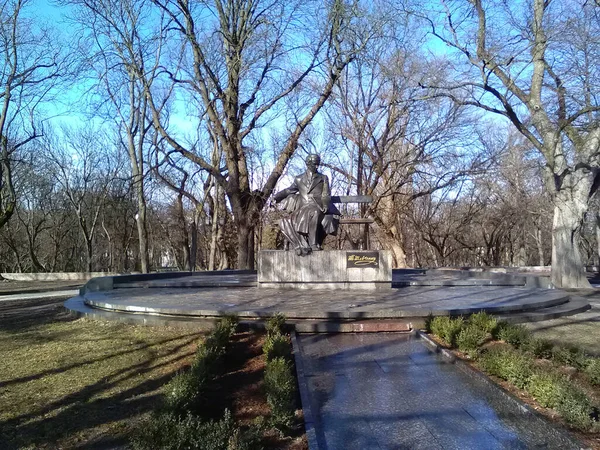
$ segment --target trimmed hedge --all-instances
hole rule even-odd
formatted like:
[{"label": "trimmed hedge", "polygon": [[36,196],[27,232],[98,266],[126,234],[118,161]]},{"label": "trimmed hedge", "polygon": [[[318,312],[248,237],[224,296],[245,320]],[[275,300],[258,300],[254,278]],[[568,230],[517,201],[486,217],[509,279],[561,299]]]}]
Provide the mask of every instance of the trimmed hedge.
[{"label": "trimmed hedge", "polygon": [[289,337],[278,333],[276,333],[271,335],[267,335],[265,342],[263,346],[263,352],[265,355],[267,362],[277,358],[281,357],[291,361],[291,343]]},{"label": "trimmed hedge", "polygon": [[267,337],[275,334],[283,334],[285,325],[286,319],[285,315],[281,313],[277,313],[268,319],[265,324],[265,329],[267,333]]},{"label": "trimmed hedge", "polygon": [[527,328],[522,325],[506,323],[507,322],[500,322],[494,331],[494,337],[507,343],[517,348],[527,344],[531,339],[531,332]]},{"label": "trimmed hedge", "polygon": [[[429,317],[426,323],[428,330],[442,339],[451,346],[471,355],[477,354],[480,367],[488,373],[508,381],[518,388],[525,390],[544,407],[554,408],[565,421],[575,428],[584,431],[600,431],[600,423],[598,419],[598,410],[584,391],[571,381],[554,366],[536,366],[535,358],[551,359],[554,363],[567,366],[572,366],[583,372],[591,384],[600,386],[600,359],[587,356],[580,348],[555,346],[550,341],[534,338],[525,326],[496,321],[493,317],[482,312],[474,314],[465,321],[462,317],[453,319],[447,316]],[[496,339],[506,343],[492,346],[478,353],[490,334]]]},{"label": "trimmed hedge", "polygon": [[279,357],[273,359],[267,363],[265,370],[264,383],[268,403],[271,409],[271,418],[273,426],[281,430],[288,429],[293,424],[294,420],[296,392],[296,381],[293,372],[292,364],[284,358]]},{"label": "trimmed hedge", "polygon": [[590,383],[596,386],[600,386],[600,359],[596,358],[589,358],[587,365],[584,371]]},{"label": "trimmed hedge", "polygon": [[532,338],[524,344],[521,348],[525,351],[530,353],[537,358],[544,359],[550,359],[552,356],[553,343],[544,339]]},{"label": "trimmed hedge", "polygon": [[481,354],[479,361],[483,369],[489,373],[510,382],[518,388],[524,388],[533,372],[533,358],[507,345],[499,345],[491,348]]},{"label": "trimmed hedge", "polygon": [[477,352],[478,348],[484,343],[488,336],[488,333],[478,325],[470,323],[461,329],[456,339],[457,346],[459,350],[468,354],[472,355]]},{"label": "trimmed hedge", "polygon": [[457,344],[456,340],[464,324],[464,320],[462,317],[454,318],[447,316],[436,316],[431,322],[432,333],[438,336],[446,342],[450,347],[455,348]]},{"label": "trimmed hedge", "polygon": [[491,315],[483,311],[476,313],[471,315],[468,319],[468,323],[469,325],[482,331],[487,334],[487,333],[491,333],[495,330],[498,325],[498,320]]},{"label": "trimmed hedge", "polygon": [[131,445],[137,450],[173,450],[186,449],[209,450],[247,450],[258,448],[257,436],[252,431],[244,433],[236,427],[229,411],[225,411],[223,419],[216,421],[202,419],[202,397],[209,387],[210,382],[222,373],[222,362],[230,339],[237,327],[237,319],[233,317],[224,317],[217,325],[215,329],[198,347],[191,366],[188,371],[178,373],[165,387],[164,403],[162,409],[143,422],[138,431],[132,437]]},{"label": "trimmed hedge", "polygon": [[163,413],[156,415],[132,437],[131,445],[134,450],[181,450],[185,449],[196,450],[251,450],[260,448],[258,436],[251,431],[243,433],[236,425],[229,411],[225,410],[224,417],[220,420],[203,421],[191,413],[181,416],[171,413]]},{"label": "trimmed hedge", "polygon": [[564,376],[562,376],[554,371],[538,369],[534,371],[529,380],[526,387],[526,391],[530,393],[538,402],[542,406],[555,409],[560,402],[564,386],[567,382]]},{"label": "trimmed hedge", "polygon": [[562,365],[575,367],[580,370],[585,369],[589,361],[588,356],[580,349],[576,347],[571,347],[557,346],[552,349],[552,359],[556,362]]}]

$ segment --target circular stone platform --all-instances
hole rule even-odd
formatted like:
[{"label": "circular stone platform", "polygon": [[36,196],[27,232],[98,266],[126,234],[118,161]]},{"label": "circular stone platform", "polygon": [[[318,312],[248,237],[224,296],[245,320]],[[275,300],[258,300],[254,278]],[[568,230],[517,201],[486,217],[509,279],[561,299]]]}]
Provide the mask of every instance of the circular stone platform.
[{"label": "circular stone platform", "polygon": [[86,293],[84,299],[86,305],[106,310],[134,313],[157,314],[177,316],[212,317],[228,314],[235,314],[242,318],[264,318],[280,312],[290,319],[370,319],[424,317],[428,315],[467,314],[483,310],[492,313],[511,313],[535,310],[558,305],[569,300],[569,295],[561,291],[508,287],[409,287],[400,289],[359,291],[329,290],[290,290],[249,287],[230,288],[224,287],[189,288],[166,287],[162,288],[131,288],[100,292]]},{"label": "circular stone platform", "polygon": [[[366,328],[372,331],[414,328],[429,315],[467,315],[481,310],[513,319],[518,316],[527,318],[574,314],[590,307],[586,302],[572,302],[569,294],[563,291],[525,287],[526,281],[522,278],[471,277],[459,274],[435,273],[429,274],[394,270],[392,288],[377,290],[296,290],[258,287],[255,272],[214,272],[135,275],[93,279],[81,290],[81,295],[68,301],[65,306],[76,314],[98,318],[141,321],[145,323],[190,322],[211,319],[227,314],[235,314],[243,320],[260,320],[277,313],[283,313],[291,322],[298,323],[317,323],[355,323],[348,331],[356,331],[358,322],[371,322]],[[418,285],[408,285],[416,280]]]}]

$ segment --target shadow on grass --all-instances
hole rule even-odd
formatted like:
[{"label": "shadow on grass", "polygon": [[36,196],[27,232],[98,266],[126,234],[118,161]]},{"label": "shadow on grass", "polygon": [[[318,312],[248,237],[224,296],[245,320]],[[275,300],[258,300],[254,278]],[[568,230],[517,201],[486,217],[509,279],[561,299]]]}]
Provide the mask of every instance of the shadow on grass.
[{"label": "shadow on grass", "polygon": [[[31,404],[26,413],[0,422],[0,448],[8,450],[26,447],[31,448],[78,448],[101,449],[116,448],[126,445],[126,435],[137,417],[156,408],[161,396],[159,390],[179,369],[185,365],[194,352],[189,346],[201,337],[201,333],[192,333],[188,331],[172,337],[149,341],[132,336],[116,336],[115,346],[108,354],[99,356],[91,355],[75,363],[70,361],[60,367],[41,370],[35,374],[4,381],[0,384],[0,389],[14,389],[31,381],[42,380],[42,389],[52,389],[52,382],[45,383],[44,379],[88,365],[116,358],[125,358],[125,363],[103,378],[68,394],[58,400],[36,405],[36,393],[32,392],[22,400]],[[0,311],[0,325],[9,346],[11,336],[18,340],[25,333],[24,340],[32,338],[37,341],[43,337],[48,340],[76,341],[89,340],[84,335],[77,337],[77,330],[65,330],[46,336],[36,336],[37,329],[44,330],[46,325],[71,322],[77,319],[64,310],[60,301],[33,305],[13,305]],[[168,354],[157,355],[159,346],[167,346]],[[133,361],[127,365],[128,354]],[[142,360],[135,352],[140,352]],[[90,341],[106,340],[102,338]]]},{"label": "shadow on grass", "polygon": [[[31,412],[0,423],[0,430],[3,436],[3,449],[15,449],[25,445],[50,445],[79,433],[101,425],[107,425],[125,419],[132,418],[155,408],[160,400],[159,388],[171,379],[183,362],[192,355],[194,351],[180,352],[196,338],[190,338],[172,349],[173,356],[158,364],[153,364],[151,357],[123,369],[97,382]],[[118,389],[118,384],[137,376],[168,367],[172,367],[158,377],[144,381],[136,385],[101,398],[94,398],[114,389]],[[126,443],[118,430],[111,432],[111,436],[101,436],[89,443],[79,445],[71,444],[77,448],[114,448],[117,442]]]},{"label": "shadow on grass", "polygon": [[26,301],[14,304],[10,306],[0,309],[0,329],[10,332],[24,332],[32,328],[52,323],[63,322],[71,322],[78,319],[63,308],[64,299],[59,300],[53,299],[33,303]]}]

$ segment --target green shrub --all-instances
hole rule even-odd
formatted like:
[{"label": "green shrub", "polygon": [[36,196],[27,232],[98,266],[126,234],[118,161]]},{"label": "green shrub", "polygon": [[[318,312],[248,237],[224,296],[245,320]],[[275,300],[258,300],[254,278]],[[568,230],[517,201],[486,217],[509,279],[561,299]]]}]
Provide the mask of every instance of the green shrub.
[{"label": "green shrub", "polygon": [[431,325],[432,333],[438,336],[445,341],[445,343],[452,347],[456,347],[456,340],[464,324],[464,319],[461,317],[455,318],[451,318],[447,316],[439,316],[432,319]]},{"label": "green shrub", "polygon": [[522,349],[530,353],[537,358],[550,359],[552,356],[552,350],[553,346],[552,342],[542,339],[537,338],[533,338],[523,344]]},{"label": "green shrub", "polygon": [[534,371],[534,372],[529,379],[526,389],[538,402],[542,406],[550,408],[556,408],[560,401],[563,389],[568,381],[562,376],[554,371],[539,369]]},{"label": "green shrub", "polygon": [[529,378],[532,374],[533,370],[533,358],[508,346],[495,346],[482,353],[479,359],[482,368],[492,375],[495,375],[510,382],[518,388],[523,388],[527,385]]},{"label": "green shrub", "polygon": [[142,425],[132,438],[132,449],[137,450],[179,450],[183,449],[198,450],[249,450],[257,448],[257,441],[255,437],[247,433],[243,433],[240,429],[236,427],[229,411],[226,410],[223,419],[216,421],[209,421],[205,422],[191,414],[181,417],[171,413],[164,413],[153,416]]},{"label": "green shrub", "polygon": [[424,328],[425,332],[431,334],[431,333],[435,334],[432,330],[432,323],[434,319],[434,317],[432,313],[429,313],[425,320],[424,324]]},{"label": "green shrub", "polygon": [[468,354],[471,355],[484,343],[488,335],[486,331],[478,326],[473,324],[469,324],[462,328],[457,336],[456,341],[459,350]]},{"label": "green shrub", "polygon": [[442,338],[449,323],[451,319],[447,316],[436,316],[430,321],[430,325],[431,333],[441,338]]},{"label": "green shrub", "polygon": [[222,328],[228,334],[230,338],[235,332],[239,323],[239,319],[237,315],[233,314],[228,314],[223,316],[222,316],[217,325],[217,328]]},{"label": "green shrub", "polygon": [[506,323],[507,322],[500,322],[494,331],[496,338],[514,346],[516,349],[526,344],[531,338],[531,332],[527,328],[522,325]]},{"label": "green shrub", "polygon": [[477,328],[482,331],[486,333],[491,333],[497,326],[498,322],[496,318],[489,314],[483,311],[476,313],[471,315],[468,319],[468,324],[473,327]]},{"label": "green shrub", "polygon": [[559,364],[569,366],[575,367],[581,370],[585,368],[589,361],[589,359],[585,353],[580,349],[575,347],[555,346],[552,352],[552,359]]},{"label": "green shrub", "polygon": [[292,367],[290,362],[284,358],[275,358],[267,363],[265,370],[264,383],[267,397],[267,401],[271,409],[271,419],[274,426],[279,429],[288,429],[292,424],[294,419],[296,390],[296,383],[292,371]]},{"label": "green shrub", "polygon": [[165,405],[168,411],[178,414],[183,414],[187,411],[194,410],[200,395],[201,385],[193,371],[180,372],[172,378],[165,388]]},{"label": "green shrub", "polygon": [[583,431],[588,431],[592,429],[594,425],[594,421],[592,417],[593,409],[590,401],[584,392],[577,387],[569,383],[566,383],[562,386],[560,399],[556,408],[557,412],[572,426]]},{"label": "green shrub", "polygon": [[289,337],[288,337],[278,333],[275,334],[267,335],[265,342],[263,346],[263,351],[268,362],[269,361],[281,357],[287,359],[291,359],[291,343]]},{"label": "green shrub", "polygon": [[600,358],[589,358],[587,365],[585,369],[585,373],[590,383],[597,386],[600,385]]},{"label": "green shrub", "polygon": [[276,334],[283,334],[286,319],[285,315],[281,313],[277,313],[268,319],[265,324],[265,328],[268,336]]}]

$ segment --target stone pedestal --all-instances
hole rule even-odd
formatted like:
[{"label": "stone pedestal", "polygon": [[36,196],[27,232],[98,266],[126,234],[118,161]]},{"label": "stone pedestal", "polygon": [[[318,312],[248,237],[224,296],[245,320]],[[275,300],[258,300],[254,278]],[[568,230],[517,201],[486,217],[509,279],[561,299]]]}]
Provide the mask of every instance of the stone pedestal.
[{"label": "stone pedestal", "polygon": [[391,288],[392,274],[392,257],[390,251],[317,251],[305,256],[298,256],[294,251],[272,250],[264,250],[259,252],[258,259],[258,287],[308,289],[386,289]]}]

